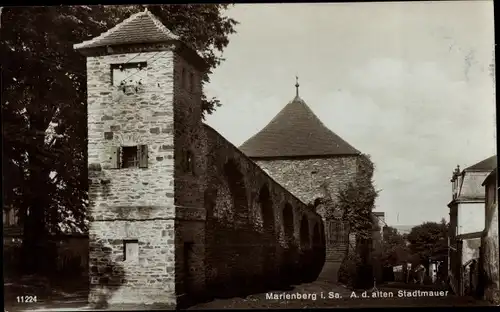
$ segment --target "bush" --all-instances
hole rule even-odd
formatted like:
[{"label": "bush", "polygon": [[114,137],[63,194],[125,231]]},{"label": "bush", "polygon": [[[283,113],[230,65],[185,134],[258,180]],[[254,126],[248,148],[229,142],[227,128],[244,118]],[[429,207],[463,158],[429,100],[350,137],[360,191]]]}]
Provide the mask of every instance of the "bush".
[{"label": "bush", "polygon": [[[57,243],[53,241],[48,241],[43,244],[44,256],[37,260],[41,262],[41,272],[37,272],[43,275],[60,274],[71,275],[69,274],[79,275],[83,272],[80,263],[82,258],[78,255],[72,255],[68,256],[62,253],[59,255],[58,250]],[[23,256],[22,244],[20,240],[6,243],[4,239],[4,248],[3,263],[4,273],[11,277],[23,273],[22,265],[23,261],[19,261]]]},{"label": "bush", "polygon": [[15,244],[9,245],[5,244],[4,247],[3,262],[4,274],[9,275],[16,275],[20,270],[20,263],[19,259],[21,258],[21,246],[19,245],[13,245]]},{"label": "bush", "polygon": [[338,281],[343,284],[353,289],[368,289],[373,287],[373,269],[372,265],[366,262],[363,262],[359,255],[352,253],[347,256],[343,261],[339,269],[338,274]]},{"label": "bush", "polygon": [[356,288],[359,279],[358,276],[359,269],[361,266],[361,260],[358,255],[353,253],[349,253],[342,262],[338,272],[338,281],[343,284],[351,288]]}]

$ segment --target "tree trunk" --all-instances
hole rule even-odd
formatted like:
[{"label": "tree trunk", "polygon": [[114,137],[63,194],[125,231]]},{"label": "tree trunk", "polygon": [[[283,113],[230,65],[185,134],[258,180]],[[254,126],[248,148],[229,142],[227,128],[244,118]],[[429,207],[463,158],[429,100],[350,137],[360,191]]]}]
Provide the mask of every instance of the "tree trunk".
[{"label": "tree trunk", "polygon": [[34,199],[33,202],[29,207],[29,214],[25,220],[23,235],[23,265],[24,273],[30,274],[41,273],[44,256],[43,244],[45,241],[45,230],[43,214],[43,203],[35,203]]},{"label": "tree trunk", "polygon": [[29,176],[26,182],[27,186],[25,189],[27,191],[26,198],[26,207],[23,212],[24,214],[22,256],[22,266],[24,273],[29,274],[42,273],[43,264],[46,257],[43,246],[46,241],[45,212],[47,203],[46,199],[47,193],[44,189],[46,186],[40,172],[33,168],[41,168],[42,164],[34,156],[29,155]]}]

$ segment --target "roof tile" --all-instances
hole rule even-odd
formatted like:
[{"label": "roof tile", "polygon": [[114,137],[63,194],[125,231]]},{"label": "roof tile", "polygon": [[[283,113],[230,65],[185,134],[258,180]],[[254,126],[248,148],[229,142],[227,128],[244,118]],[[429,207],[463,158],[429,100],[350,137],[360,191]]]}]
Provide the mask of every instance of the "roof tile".
[{"label": "roof tile", "polygon": [[494,155],[471,166],[463,170],[466,171],[485,171],[489,172],[496,168],[497,166],[497,157],[498,156]]},{"label": "roof tile", "polygon": [[300,97],[297,96],[288,104],[272,119],[270,123],[259,132],[241,145],[240,150],[249,157],[253,158],[266,157],[324,156],[345,155],[358,155],[361,153],[325,126]]},{"label": "roof tile", "polygon": [[132,15],[119,24],[98,36],[90,40],[74,45],[74,49],[79,49],[101,47],[115,45],[129,44],[146,43],[154,43],[163,42],[171,40],[179,40],[178,36],[174,34],[161,23],[152,13],[146,10]]}]

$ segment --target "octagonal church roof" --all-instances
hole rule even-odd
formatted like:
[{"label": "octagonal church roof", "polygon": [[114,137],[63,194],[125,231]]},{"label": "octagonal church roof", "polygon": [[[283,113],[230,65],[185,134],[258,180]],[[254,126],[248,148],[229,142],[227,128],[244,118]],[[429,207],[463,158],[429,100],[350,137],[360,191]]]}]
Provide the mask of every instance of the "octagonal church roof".
[{"label": "octagonal church roof", "polygon": [[250,158],[270,158],[316,156],[359,155],[360,152],[332,131],[326,127],[307,105],[304,100],[299,97],[298,90],[299,85],[297,81],[296,88],[297,89],[295,98],[284,107],[264,128],[241,145],[240,150]]}]

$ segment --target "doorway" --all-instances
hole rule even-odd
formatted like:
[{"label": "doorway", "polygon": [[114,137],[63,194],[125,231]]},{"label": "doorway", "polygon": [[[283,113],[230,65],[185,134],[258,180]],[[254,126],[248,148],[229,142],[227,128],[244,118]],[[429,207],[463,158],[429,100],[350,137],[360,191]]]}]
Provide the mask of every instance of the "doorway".
[{"label": "doorway", "polygon": [[183,258],[184,288],[184,292],[189,295],[193,293],[194,289],[194,273],[193,275],[195,257],[194,254],[194,242],[184,242],[183,251]]}]

